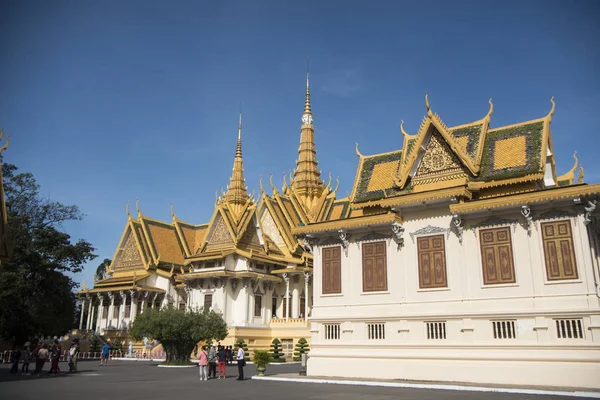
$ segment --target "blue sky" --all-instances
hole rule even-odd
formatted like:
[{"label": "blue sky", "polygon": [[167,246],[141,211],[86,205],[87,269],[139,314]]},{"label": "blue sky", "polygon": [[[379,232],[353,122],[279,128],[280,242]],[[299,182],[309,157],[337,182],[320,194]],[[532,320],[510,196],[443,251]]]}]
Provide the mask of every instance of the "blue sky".
[{"label": "blue sky", "polygon": [[173,202],[178,218],[193,223],[208,222],[212,214],[216,190],[228,184],[235,149],[239,106],[243,101],[244,117],[243,145],[246,180],[250,190],[258,190],[259,176],[273,174],[280,188],[283,174],[295,167],[304,97],[305,59],[309,57],[318,160],[324,175],[340,176],[340,196],[351,191],[357,164],[354,142],[365,155],[401,148],[400,120],[404,118],[406,131],[415,133],[425,113],[424,94],[428,90],[432,108],[450,126],[478,120],[487,112],[490,96],[496,104],[491,126],[507,125],[547,115],[551,96],[556,96],[557,108],[551,127],[559,174],[571,168],[575,149],[586,170],[586,182],[600,182],[600,169],[596,160],[599,139],[596,118],[600,101],[600,1],[444,1],[413,2],[391,1],[100,1],[0,1],[0,122],[12,139],[4,160],[34,174],[45,196],[69,204],[77,204],[86,215],[84,220],[65,227],[74,238],[85,238],[96,246],[99,257],[75,278],[91,284],[93,271],[103,257],[112,257],[126,221],[125,204],[139,197],[141,210],[147,216],[170,222],[169,204]]}]

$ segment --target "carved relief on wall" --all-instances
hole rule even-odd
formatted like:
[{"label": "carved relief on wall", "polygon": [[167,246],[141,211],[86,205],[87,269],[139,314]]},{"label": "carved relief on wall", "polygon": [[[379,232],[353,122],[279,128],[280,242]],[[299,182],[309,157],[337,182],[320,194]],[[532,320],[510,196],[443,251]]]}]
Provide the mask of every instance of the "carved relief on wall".
[{"label": "carved relief on wall", "polygon": [[125,240],[125,243],[120,252],[117,264],[116,263],[115,269],[123,268],[130,268],[134,267],[143,266],[143,262],[135,242],[135,239],[131,233],[131,231],[129,231]]},{"label": "carved relief on wall", "polygon": [[462,172],[462,166],[457,156],[450,150],[448,146],[436,131],[432,135],[430,140],[424,153],[416,174],[415,177],[422,177],[442,172],[446,173],[455,172]]},{"label": "carved relief on wall", "polygon": [[261,222],[262,224],[263,233],[267,234],[279,248],[285,247],[285,243],[277,228],[277,227],[269,211],[264,211]]},{"label": "carved relief on wall", "polygon": [[211,235],[209,239],[209,243],[208,247],[216,247],[234,243],[233,242],[231,236],[223,219],[221,215],[219,214],[216,219],[216,223],[215,224]]}]

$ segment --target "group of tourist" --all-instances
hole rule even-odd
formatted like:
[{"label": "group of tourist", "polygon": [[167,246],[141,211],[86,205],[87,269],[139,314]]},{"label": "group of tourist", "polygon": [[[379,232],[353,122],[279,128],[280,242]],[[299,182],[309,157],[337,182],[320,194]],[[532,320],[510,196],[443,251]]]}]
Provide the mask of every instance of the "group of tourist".
[{"label": "group of tourist", "polygon": [[[219,344],[212,344],[212,346],[202,346],[199,355],[198,353],[200,381],[206,381],[210,379],[225,379],[226,375],[226,365],[231,364],[233,357],[233,351],[232,346],[225,347]],[[240,343],[236,357],[238,368],[238,376],[237,380],[244,380],[243,368],[245,365],[245,356],[243,348]]]},{"label": "group of tourist", "polygon": [[[31,345],[28,341],[22,348],[16,348],[13,354],[13,359],[10,373],[15,374],[19,373],[19,362],[22,362],[20,374],[29,374],[29,364],[33,361],[35,364],[35,369],[33,373],[38,376],[42,373],[46,362],[50,361],[50,367],[49,374],[60,374],[59,362],[62,352],[62,346],[56,338],[53,343],[49,345],[45,343],[38,344],[31,352]],[[72,343],[67,354],[67,358],[69,369],[69,373],[77,371],[77,360],[79,353],[79,342],[76,338]]]}]

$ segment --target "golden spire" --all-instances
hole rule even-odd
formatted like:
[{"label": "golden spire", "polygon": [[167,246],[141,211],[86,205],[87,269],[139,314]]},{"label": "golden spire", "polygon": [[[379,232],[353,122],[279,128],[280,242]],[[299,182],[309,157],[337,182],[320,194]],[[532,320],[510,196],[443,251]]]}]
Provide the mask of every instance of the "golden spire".
[{"label": "golden spire", "polygon": [[306,97],[302,120],[300,143],[293,179],[291,183],[291,187],[307,209],[311,209],[315,200],[320,197],[325,188],[325,183],[321,180],[316,157],[316,149],[314,141],[314,130],[312,114],[310,103],[310,92],[308,72],[306,78]]},{"label": "golden spire", "polygon": [[238,136],[233,168],[232,175],[225,196],[226,200],[232,205],[243,206],[249,198],[246,188],[243,172],[242,145],[241,139],[242,127],[242,113],[240,112],[238,127]]}]

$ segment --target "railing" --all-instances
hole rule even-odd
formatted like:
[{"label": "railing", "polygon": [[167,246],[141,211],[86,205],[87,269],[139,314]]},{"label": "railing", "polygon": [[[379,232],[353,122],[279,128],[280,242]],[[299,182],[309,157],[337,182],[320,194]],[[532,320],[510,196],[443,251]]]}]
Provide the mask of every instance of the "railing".
[{"label": "railing", "polygon": [[271,325],[307,325],[308,323],[307,319],[301,318],[290,318],[287,320],[284,318],[272,318],[270,322]]},{"label": "railing", "polygon": [[[116,358],[127,358],[143,360],[160,359],[166,358],[166,353],[163,351],[141,352],[137,352],[133,354],[128,354],[123,351],[111,350],[109,353],[109,359]],[[78,356],[78,360],[84,360],[101,359],[101,352],[81,352]],[[8,350],[0,353],[0,359],[5,363],[12,363],[13,359],[14,351]],[[68,351],[66,350],[61,353],[59,360],[66,362],[68,357]]]}]

